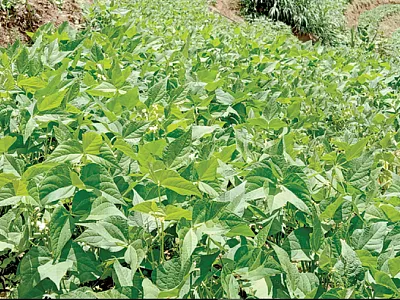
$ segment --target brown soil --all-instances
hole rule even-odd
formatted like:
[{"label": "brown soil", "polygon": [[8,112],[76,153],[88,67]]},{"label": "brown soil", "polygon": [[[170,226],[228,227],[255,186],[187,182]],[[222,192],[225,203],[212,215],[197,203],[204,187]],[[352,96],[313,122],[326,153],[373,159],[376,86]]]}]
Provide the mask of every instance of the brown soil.
[{"label": "brown soil", "polygon": [[400,16],[399,14],[395,14],[386,18],[380,23],[379,28],[379,32],[382,32],[384,36],[389,37],[399,28],[400,28]]},{"label": "brown soil", "polygon": [[234,22],[235,22],[239,23],[244,21],[242,17],[239,16],[240,7],[239,4],[239,0],[218,0],[214,1],[216,2],[214,6],[209,6],[210,10],[211,10],[218,13]]},{"label": "brown soil", "polygon": [[64,0],[61,8],[49,0],[28,0],[28,6],[20,5],[8,12],[0,10],[0,46],[5,46],[12,43],[16,40],[19,39],[24,42],[28,42],[30,39],[26,32],[34,32],[42,25],[52,22],[57,26],[66,21],[76,27],[83,23],[83,20],[80,0]]},{"label": "brown soil", "polygon": [[400,4],[400,0],[353,0],[353,3],[349,5],[345,13],[345,14],[347,21],[349,27],[356,27],[358,24],[358,20],[360,15],[364,12],[375,8],[381,5],[386,4]]},{"label": "brown soil", "polygon": [[318,41],[318,37],[310,33],[301,33],[297,31],[293,28],[292,27],[292,32],[300,41],[305,42],[312,41],[313,43]]}]

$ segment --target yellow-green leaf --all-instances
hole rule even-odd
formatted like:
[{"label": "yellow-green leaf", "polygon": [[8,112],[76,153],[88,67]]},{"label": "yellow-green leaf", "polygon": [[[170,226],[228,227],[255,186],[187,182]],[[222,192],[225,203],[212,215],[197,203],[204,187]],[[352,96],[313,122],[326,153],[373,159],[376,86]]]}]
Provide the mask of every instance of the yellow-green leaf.
[{"label": "yellow-green leaf", "polygon": [[83,134],[82,139],[83,145],[83,149],[84,153],[88,154],[97,155],[100,153],[100,148],[102,144],[102,137],[98,134],[94,132],[88,132]]},{"label": "yellow-green leaf", "polygon": [[176,172],[172,170],[159,170],[154,173],[157,183],[164,187],[172,190],[181,195],[195,195],[201,197],[201,194],[197,187],[191,182],[187,180],[182,177]]},{"label": "yellow-green leaf", "polygon": [[63,90],[47,96],[43,98],[37,102],[37,107],[39,111],[43,111],[50,110],[56,108],[60,106],[67,91],[68,90]]},{"label": "yellow-green leaf", "polygon": [[7,136],[5,137],[0,139],[0,154],[6,153],[8,150],[14,143],[17,139],[16,137]]},{"label": "yellow-green leaf", "polygon": [[179,220],[182,218],[189,220],[192,220],[192,212],[188,210],[178,207],[172,205],[168,205],[165,210],[165,214],[166,214],[165,220]]}]

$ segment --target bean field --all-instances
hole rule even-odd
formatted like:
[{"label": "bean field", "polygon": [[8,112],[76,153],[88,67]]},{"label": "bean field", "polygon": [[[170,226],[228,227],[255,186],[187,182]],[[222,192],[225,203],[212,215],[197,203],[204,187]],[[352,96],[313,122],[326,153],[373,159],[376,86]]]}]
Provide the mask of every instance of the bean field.
[{"label": "bean field", "polygon": [[[249,22],[235,22],[209,9],[210,3],[204,0],[117,1],[94,1],[84,10],[85,21],[78,27],[66,22],[59,24],[45,23],[29,35],[29,42],[15,42],[0,49],[0,290],[6,298],[68,299],[105,298],[144,299],[148,298],[209,299],[309,298],[318,299],[355,298],[400,298],[400,70],[397,56],[382,53],[364,30],[347,44],[302,43],[293,35],[290,26],[265,18],[257,18]],[[369,21],[367,13],[359,17],[360,23]],[[389,10],[398,13],[397,5]]]}]

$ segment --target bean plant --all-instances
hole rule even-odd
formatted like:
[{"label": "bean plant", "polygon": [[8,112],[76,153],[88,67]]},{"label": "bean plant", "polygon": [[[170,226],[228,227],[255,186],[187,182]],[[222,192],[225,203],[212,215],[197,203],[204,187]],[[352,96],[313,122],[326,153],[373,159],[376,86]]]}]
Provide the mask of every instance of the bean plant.
[{"label": "bean plant", "polygon": [[45,25],[32,35],[32,45],[17,43],[0,50],[0,284],[10,298],[131,298],[228,299],[286,298],[400,298],[400,173],[399,64],[394,60],[361,48],[333,47],[320,44],[300,43],[286,26],[274,27],[269,20],[237,24],[209,11],[205,0],[95,1],[88,12],[86,30],[78,31],[66,23],[57,28],[50,24]]}]

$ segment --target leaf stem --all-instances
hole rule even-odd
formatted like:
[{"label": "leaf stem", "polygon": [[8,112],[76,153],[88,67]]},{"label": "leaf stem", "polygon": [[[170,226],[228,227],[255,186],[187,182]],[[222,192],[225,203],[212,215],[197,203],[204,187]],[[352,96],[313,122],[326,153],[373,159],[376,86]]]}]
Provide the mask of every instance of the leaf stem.
[{"label": "leaf stem", "polygon": [[161,242],[161,248],[160,252],[161,251],[160,255],[161,263],[165,262],[164,261],[164,222],[163,220],[159,220],[161,221],[161,232],[160,236]]}]

